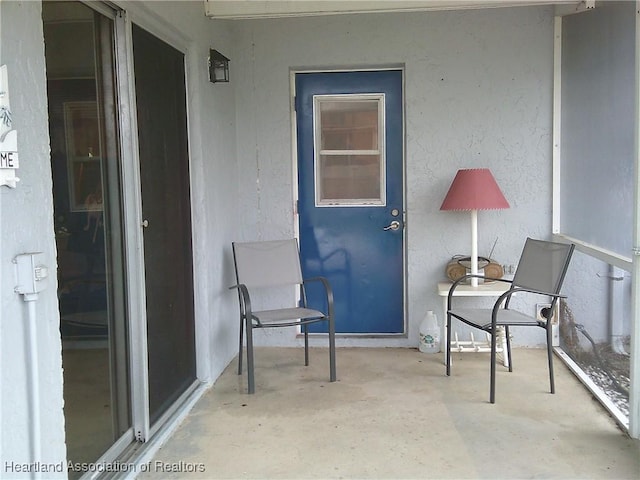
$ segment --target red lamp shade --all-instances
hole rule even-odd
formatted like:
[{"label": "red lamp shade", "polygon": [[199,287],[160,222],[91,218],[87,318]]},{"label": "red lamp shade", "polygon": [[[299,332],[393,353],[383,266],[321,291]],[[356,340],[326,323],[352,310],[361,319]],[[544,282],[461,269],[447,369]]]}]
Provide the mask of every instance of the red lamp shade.
[{"label": "red lamp shade", "polygon": [[440,208],[442,210],[473,210],[502,209],[509,208],[509,204],[501,191],[489,169],[462,169],[458,171]]}]

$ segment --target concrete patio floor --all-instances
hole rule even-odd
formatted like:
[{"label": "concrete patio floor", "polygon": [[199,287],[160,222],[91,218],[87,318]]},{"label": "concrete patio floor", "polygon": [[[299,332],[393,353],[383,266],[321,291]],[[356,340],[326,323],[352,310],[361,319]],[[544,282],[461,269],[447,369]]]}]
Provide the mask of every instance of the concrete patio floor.
[{"label": "concrete patio floor", "polygon": [[515,349],[513,374],[498,366],[496,405],[488,404],[489,361],[488,354],[455,354],[451,378],[444,375],[443,355],[423,354],[414,349],[380,348],[342,348],[337,350],[338,382],[328,383],[328,355],[325,349],[312,349],[310,367],[304,367],[302,349],[264,348],[256,349],[256,395],[246,395],[246,376],[236,376],[237,361],[232,362],[156,455],[149,471],[137,478],[279,478],[496,479],[550,478],[555,479],[640,479],[640,442],[630,439],[565,366],[556,358],[556,395],[550,395],[544,350]]}]

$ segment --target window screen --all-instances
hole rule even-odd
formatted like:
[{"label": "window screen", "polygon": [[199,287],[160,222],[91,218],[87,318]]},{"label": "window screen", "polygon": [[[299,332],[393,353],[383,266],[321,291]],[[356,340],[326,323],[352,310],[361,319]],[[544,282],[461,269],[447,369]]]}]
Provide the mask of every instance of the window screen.
[{"label": "window screen", "polygon": [[635,2],[602,2],[595,10],[564,17],[562,21],[561,123],[560,210],[560,233],[626,257],[631,257],[633,231],[634,165],[634,128]]},{"label": "window screen", "polygon": [[364,205],[385,205],[384,172],[384,95],[341,95],[339,96],[314,96],[315,172],[316,206]]}]

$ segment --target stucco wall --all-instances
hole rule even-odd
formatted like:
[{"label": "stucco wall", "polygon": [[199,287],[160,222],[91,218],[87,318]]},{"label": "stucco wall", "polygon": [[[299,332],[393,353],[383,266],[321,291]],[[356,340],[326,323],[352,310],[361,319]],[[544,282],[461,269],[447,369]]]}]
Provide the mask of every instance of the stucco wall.
[{"label": "stucco wall", "polygon": [[[59,462],[65,459],[61,350],[55,273],[56,257],[54,242],[52,188],[47,117],[44,52],[40,2],[1,1],[0,6],[0,64],[7,65],[13,123],[13,127],[17,130],[20,165],[17,175],[20,179],[17,189],[0,186],[0,386],[1,441],[0,446],[0,476],[13,477],[17,475],[8,464],[30,463],[29,424],[29,402],[32,397],[29,384],[30,368],[37,361],[39,372],[40,408],[42,439],[42,462]],[[48,288],[41,293],[36,303],[37,337],[38,348],[35,352],[28,348],[27,307],[21,296],[14,293],[15,281],[13,258],[22,252],[42,252],[41,262],[51,269]],[[59,474],[53,473],[50,477],[66,477],[66,473]]]},{"label": "stucco wall", "polygon": [[[440,12],[352,15],[290,19],[248,20],[234,23],[237,50],[232,64],[237,96],[238,158],[241,173],[239,205],[245,239],[284,237],[294,233],[293,195],[293,164],[289,70],[404,65],[406,82],[406,185],[409,335],[407,339],[388,340],[342,340],[341,344],[417,345],[417,327],[428,308],[441,314],[441,299],[435,294],[435,283],[442,278],[446,262],[455,254],[470,254],[470,223],[468,213],[442,212],[438,209],[458,168],[490,167],[511,206],[510,210],[479,212],[479,254],[487,255],[498,238],[493,256],[502,263],[515,265],[526,236],[548,239],[551,228],[551,157],[553,54],[553,9],[544,7]],[[256,339],[268,344],[293,344],[293,334],[279,329]],[[544,342],[543,335],[529,331],[515,333],[515,344],[537,345]]]}]

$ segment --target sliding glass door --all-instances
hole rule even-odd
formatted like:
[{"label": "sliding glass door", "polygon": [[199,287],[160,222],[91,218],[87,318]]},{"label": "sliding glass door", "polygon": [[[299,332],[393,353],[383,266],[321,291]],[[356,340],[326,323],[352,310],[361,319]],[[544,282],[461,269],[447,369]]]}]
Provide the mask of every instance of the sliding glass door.
[{"label": "sliding glass door", "polygon": [[[46,62],[56,238],[58,257],[58,291],[63,351],[66,438],[69,466],[114,461],[133,441],[147,442],[174,410],[178,400],[189,393],[196,380],[189,165],[184,54],[130,21],[127,12],[99,2],[49,1],[42,4]],[[69,478],[76,478],[87,472],[70,468]]]},{"label": "sliding glass door", "polygon": [[[44,2],[43,17],[46,58],[56,240],[58,255],[58,292],[63,353],[65,416],[68,458],[72,463],[95,462],[131,427],[127,338],[128,322],[126,311],[122,209],[116,101],[114,86],[114,12],[106,9],[99,12],[78,2]],[[84,472],[70,471],[70,477],[76,477]]]}]

